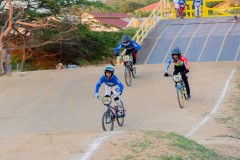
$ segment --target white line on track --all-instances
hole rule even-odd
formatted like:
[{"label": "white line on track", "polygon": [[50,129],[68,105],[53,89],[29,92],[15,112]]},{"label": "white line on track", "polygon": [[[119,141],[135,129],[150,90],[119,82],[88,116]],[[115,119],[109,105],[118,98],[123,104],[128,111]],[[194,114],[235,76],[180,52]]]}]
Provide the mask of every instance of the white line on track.
[{"label": "white line on track", "polygon": [[156,41],[149,54],[144,64],[146,64],[154,49],[157,43],[162,36],[169,27],[169,24],[159,36]]},{"label": "white line on track", "polygon": [[100,145],[100,144],[114,134],[124,133],[122,132],[111,132],[109,133],[104,135],[100,137],[95,139],[94,141],[89,147],[85,153],[81,156],[79,160],[85,160],[89,159],[92,154]]},{"label": "white line on track", "polygon": [[233,69],[231,73],[226,82],[221,95],[216,104],[213,108],[212,110],[200,123],[188,133],[184,136],[188,137],[190,136],[196,131],[205,123],[207,122],[210,117],[211,116],[216,112],[225,96],[226,93],[230,82],[236,70],[236,69],[237,68]]},{"label": "white line on track", "polygon": [[204,45],[201,51],[198,59],[197,62],[199,62],[202,55],[204,49],[207,43],[210,36],[213,32],[216,27],[217,27],[218,23],[216,23],[216,24],[212,29],[210,33],[209,33]]},{"label": "white line on track", "polygon": [[173,44],[175,43],[176,39],[180,34],[186,26],[186,24],[184,24],[184,25],[177,34],[174,38],[168,50],[164,59],[162,63],[165,63],[166,58],[167,58],[169,53],[172,48]]},{"label": "white line on track", "polygon": [[240,51],[240,44],[236,55],[235,60],[236,61],[239,53]]},{"label": "white line on track", "polygon": [[189,42],[186,50],[184,56],[186,56],[186,55],[191,43],[192,43],[192,41],[199,29],[201,28],[202,24],[201,22],[200,26],[199,24],[197,29],[192,36]]},{"label": "white line on track", "polygon": [[231,30],[234,24],[233,22],[231,26],[225,35],[220,49],[216,59],[217,62],[219,58],[219,57],[225,42],[227,36]]}]

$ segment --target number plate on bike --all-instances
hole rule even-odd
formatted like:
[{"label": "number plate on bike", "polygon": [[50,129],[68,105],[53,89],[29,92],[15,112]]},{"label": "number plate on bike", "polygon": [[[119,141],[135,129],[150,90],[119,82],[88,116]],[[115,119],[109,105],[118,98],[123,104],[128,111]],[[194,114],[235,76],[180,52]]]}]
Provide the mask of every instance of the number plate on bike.
[{"label": "number plate on bike", "polygon": [[126,62],[130,61],[130,56],[128,55],[124,55],[122,58],[124,62]]},{"label": "number plate on bike", "polygon": [[182,78],[181,75],[174,75],[173,78],[174,81],[177,82],[181,81]]},{"label": "number plate on bike", "polygon": [[112,97],[105,97],[107,96],[103,97],[102,102],[104,105],[108,105],[111,104],[112,99],[110,98]]}]

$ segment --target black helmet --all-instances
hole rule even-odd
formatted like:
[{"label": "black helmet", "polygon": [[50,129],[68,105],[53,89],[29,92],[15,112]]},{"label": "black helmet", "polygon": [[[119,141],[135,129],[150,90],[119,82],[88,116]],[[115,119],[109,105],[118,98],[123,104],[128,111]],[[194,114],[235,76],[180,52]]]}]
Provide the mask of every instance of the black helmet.
[{"label": "black helmet", "polygon": [[107,78],[109,77],[106,76],[106,72],[111,72],[112,73],[111,77],[108,78],[111,79],[114,75],[114,67],[111,65],[107,65],[109,66],[106,66],[104,71],[106,79]]},{"label": "black helmet", "polygon": [[180,57],[181,56],[181,52],[179,48],[177,47],[175,47],[172,51],[171,55],[173,56],[174,55],[178,55]]},{"label": "black helmet", "polygon": [[123,45],[128,46],[130,44],[131,38],[128,34],[124,34],[126,35],[123,35],[121,41],[123,44]]}]

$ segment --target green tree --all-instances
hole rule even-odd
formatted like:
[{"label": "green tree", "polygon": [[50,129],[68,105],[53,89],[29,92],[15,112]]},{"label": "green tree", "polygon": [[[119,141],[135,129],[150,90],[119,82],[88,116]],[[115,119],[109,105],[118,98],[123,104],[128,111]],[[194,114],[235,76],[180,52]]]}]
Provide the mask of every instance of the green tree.
[{"label": "green tree", "polygon": [[146,0],[145,4],[148,5],[152,4],[156,2],[159,2],[159,0]]},{"label": "green tree", "polygon": [[144,7],[144,4],[143,3],[135,2],[131,2],[130,1],[123,3],[120,7],[120,11],[126,13],[132,12],[139,8]]},{"label": "green tree", "polygon": [[[72,27],[63,29],[61,26],[65,23],[53,16],[60,16],[64,9],[65,13],[70,13],[67,11],[72,10],[72,7],[79,8],[91,8],[93,7],[106,9],[110,8],[99,2],[92,2],[85,0],[26,0],[13,1],[9,0],[0,1],[1,10],[0,23],[0,57],[0,71],[4,72],[2,57],[4,57],[8,50],[23,50],[17,53],[22,53],[21,57],[22,61],[21,70],[23,70],[26,59],[32,56],[37,47],[38,48],[48,44],[67,43],[63,33],[66,33],[72,30]],[[45,38],[43,34],[51,30],[51,34],[45,35]],[[73,37],[67,37],[67,40],[74,38],[75,34]],[[50,19],[47,17],[49,16],[53,17]],[[43,54],[45,52],[40,52]],[[14,4],[18,3],[18,5]],[[14,32],[11,31],[14,30]],[[35,50],[32,49],[35,48]]]}]

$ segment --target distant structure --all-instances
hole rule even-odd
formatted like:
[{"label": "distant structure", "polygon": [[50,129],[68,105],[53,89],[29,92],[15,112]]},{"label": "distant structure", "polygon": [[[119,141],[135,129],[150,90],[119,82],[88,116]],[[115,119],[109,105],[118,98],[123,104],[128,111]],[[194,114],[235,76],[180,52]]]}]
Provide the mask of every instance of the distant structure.
[{"label": "distant structure", "polygon": [[117,31],[120,29],[127,27],[132,18],[131,15],[129,15],[125,13],[107,13],[95,12],[93,13],[83,13],[81,16],[81,23],[83,24],[87,24],[90,28],[91,30],[98,31]]}]

